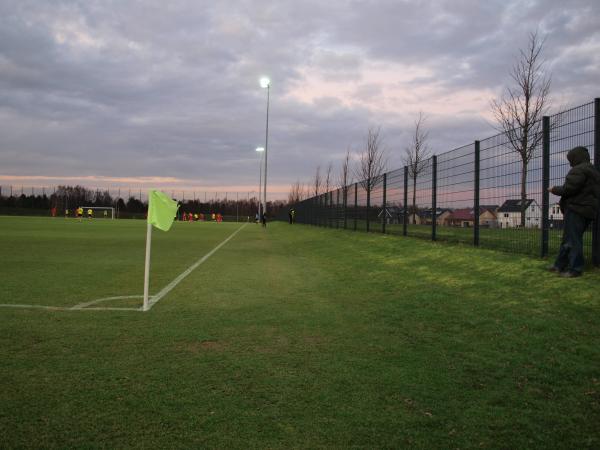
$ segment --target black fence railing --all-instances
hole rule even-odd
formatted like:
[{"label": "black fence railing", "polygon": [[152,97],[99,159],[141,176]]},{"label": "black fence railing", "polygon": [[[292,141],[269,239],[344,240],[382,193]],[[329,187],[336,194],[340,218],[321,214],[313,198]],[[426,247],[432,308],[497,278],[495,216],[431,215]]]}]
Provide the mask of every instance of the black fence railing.
[{"label": "black fence railing", "polygon": [[[507,135],[503,133],[431,157],[421,172],[413,178],[406,167],[387,172],[372,183],[364,180],[305,200],[294,205],[296,222],[320,226],[418,237],[428,239],[464,243],[518,253],[537,255],[544,257],[557,252],[561,240],[563,216],[558,205],[559,198],[547,192],[547,186],[561,185],[570,167],[565,154],[575,146],[586,146],[596,167],[600,169],[600,98],[590,102],[542,119],[541,138],[526,160],[513,148]],[[584,237],[584,250],[587,260],[600,266],[600,220],[596,219]]]}]

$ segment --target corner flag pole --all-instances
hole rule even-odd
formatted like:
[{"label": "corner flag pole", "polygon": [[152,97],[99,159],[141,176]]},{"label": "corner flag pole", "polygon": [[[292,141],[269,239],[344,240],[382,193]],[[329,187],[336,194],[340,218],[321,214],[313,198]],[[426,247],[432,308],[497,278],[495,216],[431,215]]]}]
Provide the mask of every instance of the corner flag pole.
[{"label": "corner flag pole", "polygon": [[152,227],[154,226],[163,231],[168,231],[171,227],[175,218],[179,206],[177,202],[169,197],[161,191],[154,190],[150,190],[148,194],[147,234],[146,241],[145,271],[144,276],[144,286],[143,311],[148,311],[150,307],[149,302],[149,283],[150,269],[151,243]]},{"label": "corner flag pole", "polygon": [[151,247],[152,223],[147,223],[146,251],[145,256],[144,286],[143,311],[148,311],[149,307],[149,281],[150,269]]}]

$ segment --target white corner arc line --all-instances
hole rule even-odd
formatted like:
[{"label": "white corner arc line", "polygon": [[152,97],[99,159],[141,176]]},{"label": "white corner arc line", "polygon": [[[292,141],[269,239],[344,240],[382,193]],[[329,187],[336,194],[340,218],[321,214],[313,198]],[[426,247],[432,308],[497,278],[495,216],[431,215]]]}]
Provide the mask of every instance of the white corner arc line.
[{"label": "white corner arc line", "polygon": [[107,301],[116,300],[128,299],[139,298],[143,298],[143,295],[129,295],[125,296],[118,296],[108,297],[81,303],[74,306],[69,309],[78,310],[87,308],[92,305],[103,302]]},{"label": "white corner arc line", "polygon": [[173,289],[195,269],[209,258],[230,240],[245,227],[249,224],[245,223],[212,250],[193,264],[155,295],[150,298],[148,304],[148,310],[149,310]]}]

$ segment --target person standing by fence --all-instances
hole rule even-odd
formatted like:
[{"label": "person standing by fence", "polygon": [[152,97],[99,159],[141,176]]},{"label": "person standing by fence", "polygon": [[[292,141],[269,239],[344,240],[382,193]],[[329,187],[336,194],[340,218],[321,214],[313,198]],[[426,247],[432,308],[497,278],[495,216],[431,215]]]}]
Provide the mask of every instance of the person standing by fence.
[{"label": "person standing by fence", "polygon": [[563,235],[558,255],[554,263],[548,270],[559,273],[561,277],[570,278],[577,277],[582,274],[584,265],[583,246],[583,235],[592,220],[596,218],[600,204],[600,172],[591,164],[589,152],[586,147],[576,147],[568,152],[567,157],[571,167],[562,186],[555,186],[547,189],[553,194],[561,197],[560,206],[564,216],[564,226]]}]

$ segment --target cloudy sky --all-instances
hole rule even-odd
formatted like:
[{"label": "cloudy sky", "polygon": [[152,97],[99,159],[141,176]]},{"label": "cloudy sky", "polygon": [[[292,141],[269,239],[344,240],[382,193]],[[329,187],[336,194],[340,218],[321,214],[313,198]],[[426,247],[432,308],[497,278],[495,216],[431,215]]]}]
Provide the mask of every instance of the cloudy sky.
[{"label": "cloudy sky", "polygon": [[552,78],[554,108],[577,105],[600,95],[600,28],[600,0],[377,1],[307,0],[252,1],[0,0],[0,184],[50,185],[79,182],[92,186],[138,186],[246,192],[257,189],[259,162],[255,147],[264,143],[267,92],[259,87],[259,77],[270,76],[269,189],[273,196],[284,197],[294,180],[309,181],[318,165],[334,164],[337,170],[347,148],[360,150],[369,127],[380,126],[391,168],[402,166],[402,156],[418,111],[426,113],[432,152],[440,153],[495,133],[488,103],[511,81],[507,75],[519,49],[527,45],[528,33],[537,30],[546,38],[544,57]]}]

